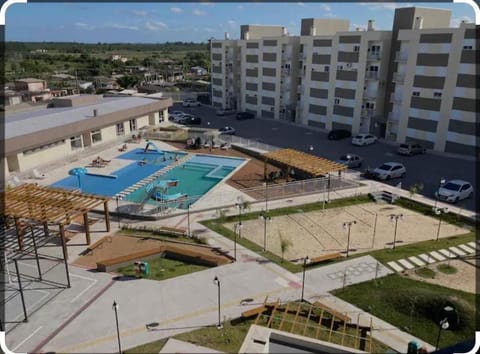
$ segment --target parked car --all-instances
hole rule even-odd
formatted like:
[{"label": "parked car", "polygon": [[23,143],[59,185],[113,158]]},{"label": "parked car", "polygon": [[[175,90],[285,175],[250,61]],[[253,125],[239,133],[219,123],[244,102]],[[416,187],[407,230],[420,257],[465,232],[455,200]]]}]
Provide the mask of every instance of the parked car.
[{"label": "parked car", "polygon": [[248,112],[239,112],[238,114],[237,112],[236,119],[239,120],[250,119],[254,119],[255,117],[256,116],[252,113]]},{"label": "parked car", "polygon": [[182,113],[177,115],[171,120],[176,123],[180,123],[182,120],[187,119],[192,117],[194,116],[186,113]]},{"label": "parked car", "polygon": [[221,116],[231,115],[235,113],[235,110],[231,108],[225,108],[223,109],[219,109],[216,111],[216,115]]},{"label": "parked car", "polygon": [[189,116],[182,118],[179,122],[179,124],[186,125],[200,125],[201,123],[201,118],[196,116],[189,115]]},{"label": "parked car", "polygon": [[362,164],[364,159],[361,157],[357,155],[353,154],[345,154],[347,155],[342,155],[337,161],[338,163],[346,165],[348,168],[352,168],[361,167]]},{"label": "parked car", "polygon": [[435,193],[435,197],[440,200],[448,202],[455,203],[461,200],[468,198],[472,195],[474,191],[472,185],[468,182],[461,180],[455,179],[457,180],[451,180],[440,186],[440,187]]},{"label": "parked car", "polygon": [[399,178],[404,177],[405,173],[406,175],[406,170],[405,166],[399,163],[395,162],[387,162],[373,170],[373,176],[379,179],[384,180],[389,180],[393,178]]},{"label": "parked car", "polygon": [[352,139],[352,144],[354,145],[363,146],[373,144],[377,141],[377,139],[374,135],[368,134],[356,134]]},{"label": "parked car", "polygon": [[181,111],[173,111],[169,113],[169,120],[171,121],[175,121],[182,117],[186,114],[185,113]]},{"label": "parked car", "polygon": [[339,140],[345,138],[351,137],[351,132],[345,129],[338,129],[334,130],[331,130],[328,134],[327,138],[330,140]]},{"label": "parked car", "polygon": [[426,148],[425,148],[419,144],[415,143],[411,143],[413,144],[400,144],[398,151],[397,149],[398,154],[411,156],[413,155],[426,153]]},{"label": "parked car", "polygon": [[184,100],[182,104],[185,107],[196,107],[200,106],[200,102],[192,98],[187,98],[189,99]]},{"label": "parked car", "polygon": [[235,135],[236,131],[233,127],[229,126],[225,126],[225,127],[219,129],[220,134],[229,135]]}]

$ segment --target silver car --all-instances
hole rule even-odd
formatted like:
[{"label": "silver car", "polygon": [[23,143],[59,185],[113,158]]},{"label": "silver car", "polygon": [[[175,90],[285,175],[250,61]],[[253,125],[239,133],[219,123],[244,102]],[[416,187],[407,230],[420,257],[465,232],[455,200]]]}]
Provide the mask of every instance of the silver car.
[{"label": "silver car", "polygon": [[468,182],[461,180],[451,180],[441,186],[435,193],[435,197],[440,200],[448,202],[455,203],[460,200],[468,198],[472,195],[474,191],[472,185]]},{"label": "silver car", "polygon": [[406,169],[405,166],[399,163],[395,162],[387,162],[373,170],[373,174],[377,178],[381,180],[389,180],[392,178],[400,178],[404,177],[406,173]]},{"label": "silver car", "polygon": [[336,162],[345,165],[349,168],[354,168],[361,167],[362,164],[364,159],[361,157],[357,155],[353,154],[345,154],[340,157]]}]

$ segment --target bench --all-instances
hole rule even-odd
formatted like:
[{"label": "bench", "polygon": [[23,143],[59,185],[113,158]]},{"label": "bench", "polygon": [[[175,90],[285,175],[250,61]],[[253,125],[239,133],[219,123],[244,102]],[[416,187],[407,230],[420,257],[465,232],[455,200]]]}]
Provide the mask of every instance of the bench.
[{"label": "bench", "polygon": [[342,254],[339,252],[333,252],[335,253],[331,253],[316,257],[310,259],[310,261],[309,265],[311,265],[323,262],[324,261],[335,259],[342,257]]}]

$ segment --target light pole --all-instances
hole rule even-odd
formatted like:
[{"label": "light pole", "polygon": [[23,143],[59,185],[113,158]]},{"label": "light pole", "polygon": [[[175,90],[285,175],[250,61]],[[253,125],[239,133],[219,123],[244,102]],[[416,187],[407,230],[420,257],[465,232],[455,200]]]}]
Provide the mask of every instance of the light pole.
[{"label": "light pole", "polygon": [[267,213],[268,209],[268,181],[266,181],[264,182],[265,190],[265,210]]},{"label": "light pole", "polygon": [[356,222],[354,219],[353,221],[345,222],[343,223],[343,227],[344,229],[348,229],[347,239],[347,243],[346,256],[348,259],[349,254],[350,238],[351,226],[356,224]]},{"label": "light pole", "polygon": [[189,237],[191,236],[190,219],[190,209],[191,203],[188,203],[187,208],[187,234],[188,232],[187,236]]},{"label": "light pole", "polygon": [[221,305],[220,288],[220,281],[218,277],[216,275],[214,279],[214,284],[217,285],[218,293],[218,318],[217,329],[222,329],[223,327],[221,323],[221,312],[220,314],[221,309]]},{"label": "light pole", "polygon": [[234,260],[237,261],[236,252],[237,234],[237,230],[240,238],[240,231],[242,227],[242,225],[241,223],[237,223],[235,224],[234,225]]},{"label": "light pole", "polygon": [[119,198],[117,195],[116,200],[116,207],[117,217],[118,227],[120,230],[120,221],[119,204]]},{"label": "light pole", "polygon": [[118,345],[118,349],[120,354],[122,353],[121,347],[120,336],[119,328],[118,315],[118,304],[114,300],[112,307],[115,313],[116,325],[117,333]]},{"label": "light pole", "polygon": [[238,208],[239,212],[238,216],[239,220],[239,224],[243,223],[242,222],[242,218],[241,220],[242,214],[242,212],[245,208],[245,204],[243,203],[237,203],[234,205]]},{"label": "light pole", "polygon": [[448,207],[440,208],[435,207],[432,209],[435,214],[439,216],[439,220],[436,237],[436,241],[438,241],[439,237],[441,224],[442,218],[442,214],[444,214],[448,212]]},{"label": "light pole", "polygon": [[270,222],[271,222],[272,218],[270,216],[266,215],[266,211],[262,211],[258,217],[264,221],[264,233],[263,248],[263,252],[267,251],[266,250],[266,239],[267,225],[267,221]]},{"label": "light pole", "polygon": [[443,316],[444,317],[439,323],[439,330],[436,343],[436,350],[440,349],[439,348],[440,338],[442,329],[443,330],[447,330],[450,326],[449,320],[453,320],[454,322],[459,319],[454,319],[454,315],[456,318],[457,314],[455,309],[451,306],[447,306],[442,309]]},{"label": "light pole", "polygon": [[390,220],[391,222],[395,222],[394,236],[393,245],[393,249],[395,249],[396,244],[397,228],[398,220],[403,218],[403,214],[394,214],[390,215]]},{"label": "light pole", "polygon": [[310,263],[311,261],[309,257],[307,255],[304,259],[303,264],[303,274],[301,298],[301,302],[305,301],[304,300],[304,291],[305,277],[306,265]]},{"label": "light pole", "polygon": [[[446,179],[443,177],[442,176],[439,182],[439,188],[446,183]],[[436,209],[438,201],[438,197],[436,195],[435,198],[435,203],[433,208]]]}]

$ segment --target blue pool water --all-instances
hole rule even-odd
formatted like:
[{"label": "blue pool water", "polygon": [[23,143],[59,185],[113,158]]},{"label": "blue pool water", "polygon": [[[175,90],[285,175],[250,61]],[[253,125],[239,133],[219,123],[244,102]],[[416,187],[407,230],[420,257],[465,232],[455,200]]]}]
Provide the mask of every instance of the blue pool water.
[{"label": "blue pool water", "polygon": [[[141,180],[174,162],[175,156],[179,159],[187,154],[183,152],[157,151],[149,150],[145,153],[144,149],[139,148],[119,155],[115,158],[133,161],[126,166],[113,172],[109,175],[102,175],[101,168],[88,170],[92,173],[81,176],[82,192],[87,193],[108,196],[113,196]],[[159,177],[160,180],[179,180],[177,186],[168,188],[165,192],[169,195],[179,193],[195,198],[188,200],[192,203],[204,194],[242,163],[245,159],[220,157],[199,154],[194,156],[185,163],[172,169]],[[67,189],[79,189],[78,176],[69,176],[52,184],[52,186]],[[134,202],[144,202],[148,194],[145,186],[127,195],[125,199]],[[147,203],[156,204],[155,200],[148,198]],[[137,162],[144,161],[147,163],[142,165]]]}]

